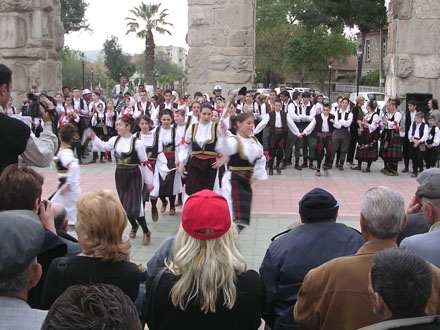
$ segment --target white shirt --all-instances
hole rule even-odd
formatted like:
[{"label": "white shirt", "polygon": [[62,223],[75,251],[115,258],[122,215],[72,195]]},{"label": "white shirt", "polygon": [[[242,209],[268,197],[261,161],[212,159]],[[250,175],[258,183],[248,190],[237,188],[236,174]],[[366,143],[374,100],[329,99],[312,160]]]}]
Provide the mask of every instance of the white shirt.
[{"label": "white shirt", "polygon": [[316,110],[312,107],[310,111],[309,115],[307,115],[307,107],[311,106],[310,100],[308,104],[301,104],[301,111],[300,120],[303,122],[309,122],[313,120],[316,114]]},{"label": "white shirt", "polygon": [[296,103],[296,101],[294,101],[290,103],[288,109],[288,114],[292,119],[292,120],[296,122],[300,122],[301,120],[300,116],[301,114],[301,104]]},{"label": "white shirt", "polygon": [[[440,130],[437,126],[433,126],[435,127],[435,136],[432,144],[434,148],[435,147],[438,147],[440,144]],[[431,134],[431,127],[428,128],[429,133],[428,136],[428,140],[431,140],[433,138]]]},{"label": "white shirt", "polygon": [[201,148],[208,142],[212,140],[212,127],[213,123],[211,122],[206,124],[198,123],[197,131],[196,132],[194,142],[192,138],[193,129],[193,125],[189,126],[185,134],[185,143],[181,144],[179,150],[179,154],[178,159],[184,163],[186,163],[191,153],[192,147],[192,143],[197,143]]},{"label": "white shirt", "polygon": [[[420,139],[420,142],[426,142],[428,138],[429,132],[428,125],[426,124],[422,123],[424,122],[417,124],[415,121],[410,127],[408,134],[408,137],[409,141],[413,142],[414,140],[412,139]],[[423,134],[424,135],[420,136],[420,126],[423,124],[424,124]],[[413,135],[414,125],[415,123],[415,131]]]},{"label": "white shirt", "polygon": [[[393,114],[388,113],[387,112],[385,116],[388,118],[388,123],[386,126],[382,121],[381,124],[381,128],[391,129],[395,129],[399,127],[400,122],[402,118],[401,114],[397,109],[396,112]],[[393,116],[394,115],[394,121],[390,121]]]},{"label": "white shirt", "polygon": [[[262,120],[257,126],[254,131],[254,135],[258,134],[260,132],[266,127],[269,122],[270,118],[270,114],[266,114],[263,118]],[[297,127],[291,117],[287,114],[286,118],[288,127],[294,135],[298,136],[301,134],[300,133]],[[275,127],[280,128],[282,127],[281,113],[274,110],[275,114]],[[279,126],[276,125],[278,124]]]},{"label": "white shirt", "polygon": [[[321,132],[330,132],[329,124],[328,119],[329,121],[329,115],[324,115],[324,113],[321,113],[322,123]],[[307,135],[311,134],[314,129],[316,125],[316,120],[314,117],[312,120],[304,130],[303,132],[306,136]]]},{"label": "white shirt", "polygon": [[[353,114],[347,110],[343,112],[341,108],[335,115],[335,121],[333,124],[336,129],[340,129],[343,127],[349,128],[352,122]],[[348,116],[346,121],[345,118],[345,117],[348,112]],[[339,120],[339,115],[342,118],[340,119]]]}]

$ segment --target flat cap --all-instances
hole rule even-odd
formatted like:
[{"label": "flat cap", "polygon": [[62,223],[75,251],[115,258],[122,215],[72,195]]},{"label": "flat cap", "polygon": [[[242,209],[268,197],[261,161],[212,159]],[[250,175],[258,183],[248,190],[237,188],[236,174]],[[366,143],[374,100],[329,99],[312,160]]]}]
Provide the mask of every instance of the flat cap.
[{"label": "flat cap", "polygon": [[420,185],[427,177],[429,177],[435,175],[439,175],[440,173],[440,168],[433,167],[433,168],[426,169],[419,174],[416,179]]},{"label": "flat cap", "polygon": [[43,245],[45,235],[45,231],[38,215],[32,211],[24,210],[12,210],[0,212],[0,231],[1,235],[0,244],[0,282],[7,281],[13,279],[24,271],[36,257]]},{"label": "flat cap", "polygon": [[418,188],[415,194],[419,197],[424,197],[434,199],[440,199],[440,175],[433,175],[425,178]]},{"label": "flat cap", "polygon": [[334,219],[339,209],[339,204],[332,194],[324,190],[319,188],[315,188],[302,197],[299,203],[299,214],[309,221],[329,220]]}]

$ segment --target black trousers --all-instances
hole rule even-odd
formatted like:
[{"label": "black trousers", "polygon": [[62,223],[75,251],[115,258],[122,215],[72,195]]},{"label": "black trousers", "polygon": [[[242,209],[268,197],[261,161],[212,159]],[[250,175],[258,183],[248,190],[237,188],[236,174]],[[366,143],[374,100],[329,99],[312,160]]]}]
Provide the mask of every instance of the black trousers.
[{"label": "black trousers", "polygon": [[358,133],[358,129],[356,128],[350,128],[350,142],[347,155],[346,161],[349,163],[353,163],[356,149],[356,146],[359,138]]},{"label": "black trousers", "polygon": [[274,160],[276,156],[276,166],[279,167],[284,158],[284,144],[286,140],[286,134],[280,134],[274,133],[276,134],[271,134],[269,138],[269,158],[270,156],[269,164],[269,168],[273,170]]},{"label": "black trousers", "polygon": [[[318,149],[317,166],[318,170],[320,170],[322,162],[324,158],[324,152],[325,154],[325,160],[324,165],[329,167],[331,165],[332,147],[332,141],[331,136],[325,136],[321,137],[317,137],[319,146]],[[322,150],[320,145],[322,142]]]},{"label": "black trousers", "polygon": [[431,148],[426,148],[425,155],[425,160],[427,169],[428,168],[436,167],[437,157],[438,159],[438,152],[437,147],[433,147]]},{"label": "black trousers", "polygon": [[409,149],[410,147],[410,152],[413,165],[413,172],[418,173],[422,172],[423,170],[423,166],[424,156],[425,152],[420,150],[420,145],[416,148],[414,148],[414,146],[413,142],[410,142]]},{"label": "black trousers", "polygon": [[409,162],[411,158],[410,153],[410,142],[407,135],[405,135],[405,136],[402,143],[403,148],[403,152],[404,164],[405,169],[409,169]]}]

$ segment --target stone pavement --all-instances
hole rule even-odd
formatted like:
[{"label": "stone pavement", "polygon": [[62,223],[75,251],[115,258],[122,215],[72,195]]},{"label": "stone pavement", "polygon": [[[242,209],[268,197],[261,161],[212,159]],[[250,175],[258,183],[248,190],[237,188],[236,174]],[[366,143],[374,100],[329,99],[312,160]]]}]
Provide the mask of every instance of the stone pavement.
[{"label": "stone pavement", "polygon": [[[256,182],[253,186],[254,195],[252,207],[251,225],[240,234],[241,249],[250,269],[258,270],[271,238],[276,234],[285,230],[291,225],[299,223],[298,204],[303,195],[315,187],[319,187],[327,190],[333,194],[340,204],[339,221],[359,230],[359,217],[361,197],[369,188],[380,185],[387,186],[400,192],[408,203],[418,186],[415,179],[411,178],[409,174],[401,174],[396,177],[388,177],[383,175],[379,171],[383,163],[379,161],[372,166],[372,173],[363,173],[351,170],[346,164],[344,172],[334,168],[328,177],[316,177],[313,170],[305,169],[298,171],[289,166],[281,175],[275,174],[266,181]],[[176,232],[180,223],[181,207],[177,207],[175,216],[169,216],[168,211],[160,216],[158,222],[152,222],[150,214],[150,205],[147,203],[147,222],[152,234],[151,244],[147,246],[142,246],[142,237],[140,229],[137,237],[132,240],[132,260],[145,265],[163,240]],[[81,186],[83,192],[110,189],[115,191],[114,176],[115,164],[111,163],[99,164],[81,165]],[[55,166],[42,169],[35,169],[44,175],[43,197],[47,199],[56,189],[58,184]],[[125,231],[128,235],[129,228]]]}]

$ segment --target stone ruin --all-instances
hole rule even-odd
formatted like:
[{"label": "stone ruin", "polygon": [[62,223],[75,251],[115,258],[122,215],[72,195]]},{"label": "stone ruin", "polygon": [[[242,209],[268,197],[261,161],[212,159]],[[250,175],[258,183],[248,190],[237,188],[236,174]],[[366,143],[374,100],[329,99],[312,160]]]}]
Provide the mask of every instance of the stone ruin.
[{"label": "stone ruin", "polygon": [[402,100],[406,100],[406,93],[432,94],[434,98],[440,98],[440,0],[391,0],[388,11],[388,45],[386,63],[386,96],[397,96]]},{"label": "stone ruin", "polygon": [[222,94],[226,97],[229,91],[237,89],[243,86],[251,87],[253,80],[255,44],[255,28],[256,0],[188,0],[188,27],[187,42],[190,47],[187,60],[188,80],[188,91],[192,96],[196,91],[211,92],[215,85],[220,85],[222,89]]},{"label": "stone ruin", "polygon": [[13,72],[13,90],[12,95],[15,106],[19,106],[32,86],[36,86],[38,91],[43,91],[54,94],[62,88],[62,71],[61,52],[64,42],[64,29],[60,18],[61,6],[59,0],[0,0],[0,62],[8,66]]}]

